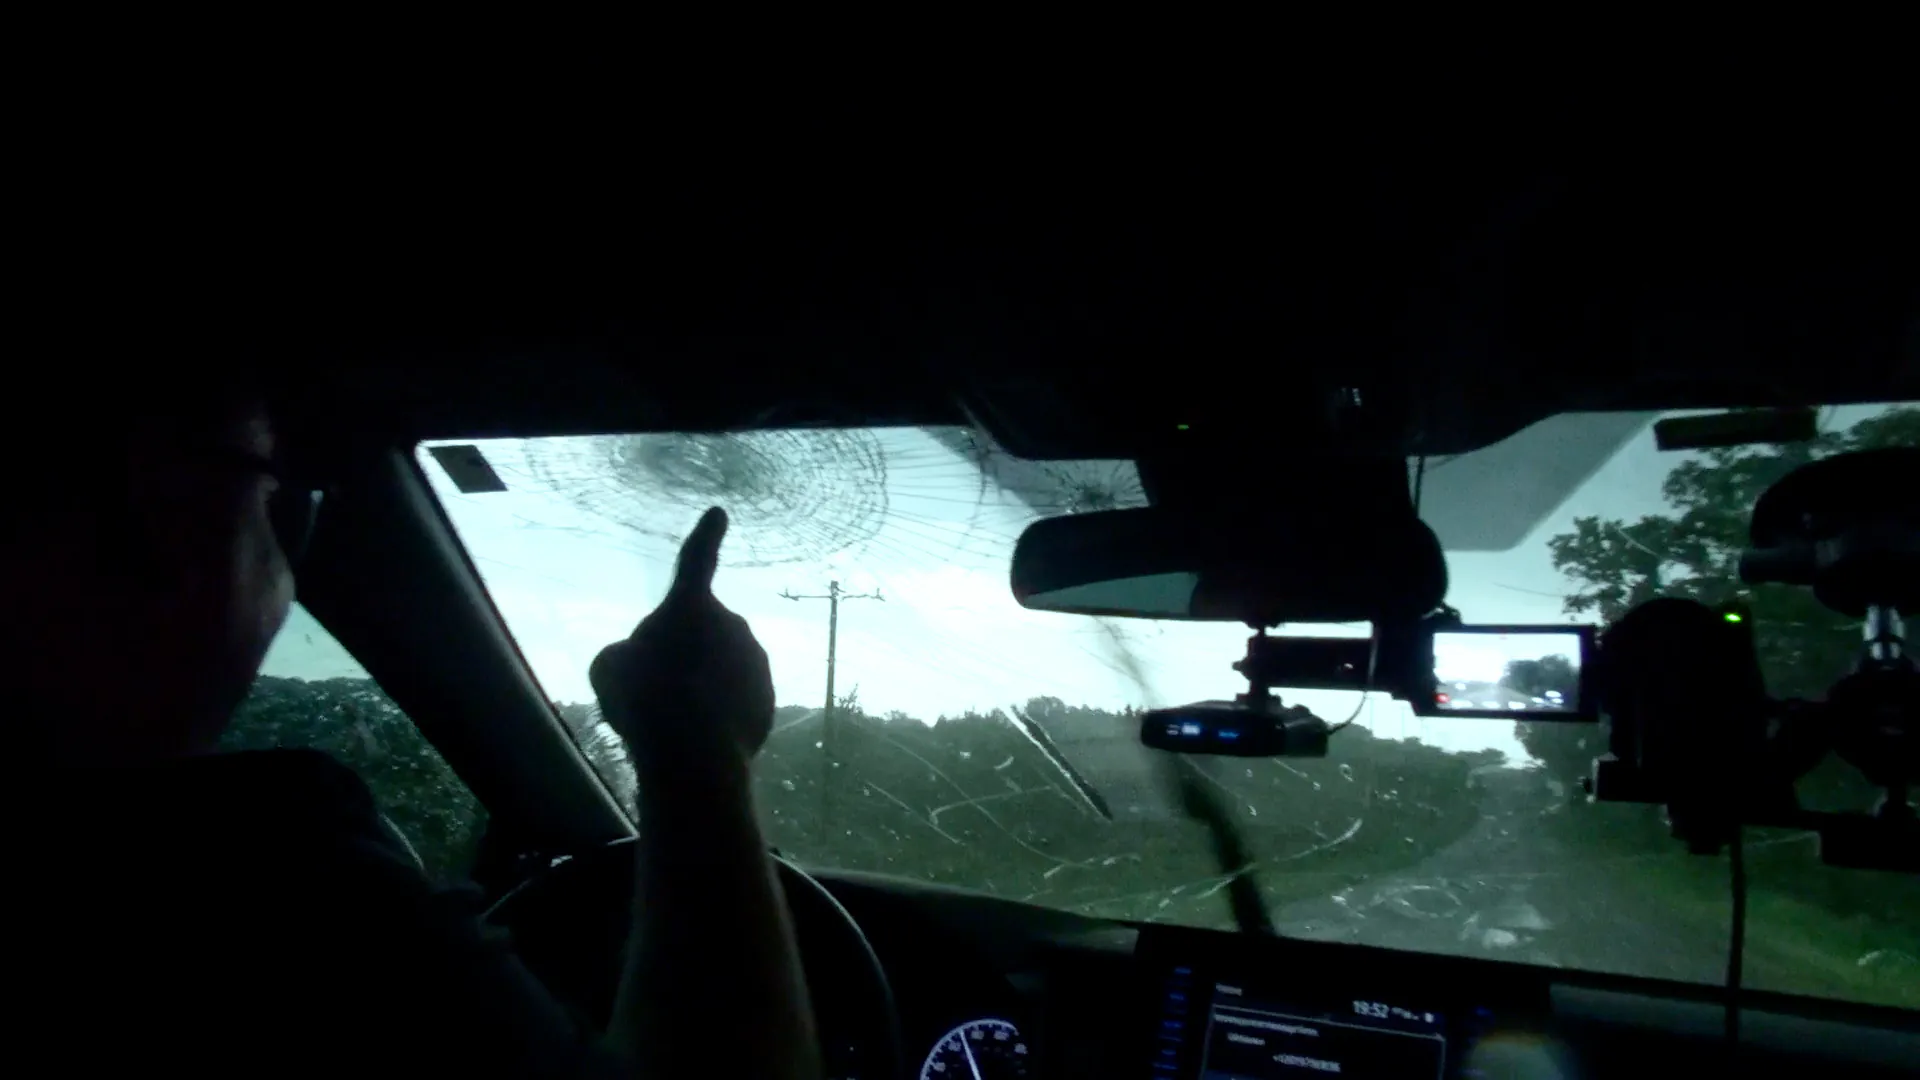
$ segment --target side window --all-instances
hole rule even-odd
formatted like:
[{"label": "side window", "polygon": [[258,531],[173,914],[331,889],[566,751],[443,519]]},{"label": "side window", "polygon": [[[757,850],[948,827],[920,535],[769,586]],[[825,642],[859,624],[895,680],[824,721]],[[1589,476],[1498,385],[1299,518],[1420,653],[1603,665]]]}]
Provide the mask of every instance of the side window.
[{"label": "side window", "polygon": [[308,748],[322,750],[355,771],[369,786],[380,808],[416,850],[431,876],[442,881],[462,879],[471,867],[485,821],[485,810],[410,720],[353,659],[304,608],[296,606],[263,665],[262,672],[222,738],[222,749]]}]

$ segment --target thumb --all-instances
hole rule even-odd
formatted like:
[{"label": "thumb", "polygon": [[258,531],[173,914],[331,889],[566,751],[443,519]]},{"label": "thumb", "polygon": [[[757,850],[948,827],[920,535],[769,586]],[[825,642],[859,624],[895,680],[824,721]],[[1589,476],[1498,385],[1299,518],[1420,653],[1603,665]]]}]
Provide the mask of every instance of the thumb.
[{"label": "thumb", "polygon": [[705,512],[683,543],[679,557],[676,575],[668,594],[668,599],[696,597],[710,595],[712,583],[717,568],[719,549],[728,527],[728,517],[722,508],[712,507]]}]

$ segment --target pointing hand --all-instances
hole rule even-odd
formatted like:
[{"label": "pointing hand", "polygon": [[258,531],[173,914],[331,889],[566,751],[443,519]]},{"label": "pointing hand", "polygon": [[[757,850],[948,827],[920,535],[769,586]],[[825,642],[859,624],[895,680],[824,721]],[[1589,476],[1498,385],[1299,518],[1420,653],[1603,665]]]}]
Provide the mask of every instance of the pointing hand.
[{"label": "pointing hand", "polygon": [[707,760],[716,750],[749,760],[768,737],[774,710],[774,696],[767,654],[754,637],[745,620],[719,603],[710,590],[729,519],[717,506],[706,511],[682,545],[675,580],[663,602],[640,622],[631,636],[602,649],[589,668],[589,677],[607,720],[626,740],[641,771]]}]

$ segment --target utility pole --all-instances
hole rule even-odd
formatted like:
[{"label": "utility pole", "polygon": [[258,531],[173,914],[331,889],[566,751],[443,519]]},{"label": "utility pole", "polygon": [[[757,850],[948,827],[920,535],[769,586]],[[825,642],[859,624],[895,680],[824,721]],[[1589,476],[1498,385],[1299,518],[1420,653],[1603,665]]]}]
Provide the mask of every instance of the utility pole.
[{"label": "utility pole", "polygon": [[822,748],[821,804],[823,825],[831,822],[831,789],[836,758],[834,737],[835,679],[838,606],[842,600],[873,599],[884,602],[884,597],[877,588],[873,593],[855,594],[844,592],[837,580],[832,580],[827,594],[793,594],[785,589],[780,595],[789,600],[829,599],[829,634],[826,667],[826,693],[823,711],[821,740]]}]

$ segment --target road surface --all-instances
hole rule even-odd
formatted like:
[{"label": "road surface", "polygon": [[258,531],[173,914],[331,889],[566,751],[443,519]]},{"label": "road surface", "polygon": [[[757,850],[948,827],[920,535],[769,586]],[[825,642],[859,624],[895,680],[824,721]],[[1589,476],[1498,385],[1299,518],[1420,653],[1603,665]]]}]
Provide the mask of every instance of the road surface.
[{"label": "road surface", "polygon": [[[1698,904],[1681,905],[1648,884],[1648,860],[1690,859],[1676,844],[1672,854],[1597,857],[1560,838],[1545,816],[1582,809],[1558,803],[1543,813],[1540,786],[1548,782],[1537,771],[1494,768],[1478,773],[1474,781],[1486,787],[1482,818],[1464,837],[1411,867],[1323,897],[1287,903],[1273,914],[1280,933],[1301,937],[1702,982],[1719,982],[1725,974],[1727,928],[1724,918],[1707,917]],[[1715,873],[1717,861],[1703,860],[1679,872]]]}]

